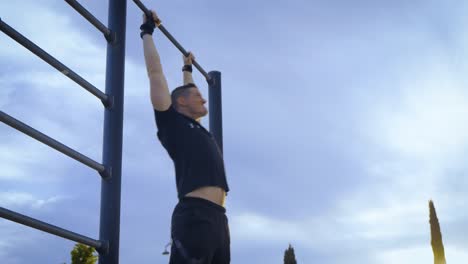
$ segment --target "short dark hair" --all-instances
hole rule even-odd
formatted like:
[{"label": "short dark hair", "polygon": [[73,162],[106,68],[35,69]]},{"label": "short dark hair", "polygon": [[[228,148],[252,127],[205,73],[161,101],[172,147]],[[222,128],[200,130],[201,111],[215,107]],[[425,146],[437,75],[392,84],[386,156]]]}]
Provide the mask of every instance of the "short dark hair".
[{"label": "short dark hair", "polygon": [[196,88],[196,85],[193,83],[187,83],[187,84],[180,86],[174,89],[171,94],[171,98],[173,106],[177,109],[178,108],[177,99],[181,96],[187,96],[190,88]]}]

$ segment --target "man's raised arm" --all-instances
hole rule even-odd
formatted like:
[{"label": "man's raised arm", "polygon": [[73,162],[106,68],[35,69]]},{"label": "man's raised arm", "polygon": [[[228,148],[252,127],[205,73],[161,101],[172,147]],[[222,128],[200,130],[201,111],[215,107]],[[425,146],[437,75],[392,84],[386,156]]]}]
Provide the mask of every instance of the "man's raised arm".
[{"label": "man's raised arm", "polygon": [[148,75],[150,82],[150,96],[153,107],[159,111],[165,111],[171,106],[171,97],[166,79],[164,75],[159,55],[155,46],[152,35],[156,24],[161,23],[154,11],[151,11],[153,16],[152,19],[147,21],[146,15],[144,15],[143,23],[140,29],[142,30],[141,35],[143,42],[144,56]]},{"label": "man's raised arm", "polygon": [[194,59],[196,58],[194,56],[190,51],[189,54],[186,58],[183,54],[183,57],[184,65],[182,69],[183,73],[183,81],[184,85],[188,84],[189,83],[194,83],[192,75],[192,64]]}]

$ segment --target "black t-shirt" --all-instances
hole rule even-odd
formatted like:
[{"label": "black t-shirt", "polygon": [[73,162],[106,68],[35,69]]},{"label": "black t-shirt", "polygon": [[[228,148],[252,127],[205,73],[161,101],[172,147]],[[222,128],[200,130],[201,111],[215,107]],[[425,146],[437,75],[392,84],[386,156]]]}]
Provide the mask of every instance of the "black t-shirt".
[{"label": "black t-shirt", "polygon": [[159,140],[167,151],[174,163],[175,169],[177,190],[179,199],[183,197],[188,193],[198,188],[208,186],[215,186],[223,188],[227,193],[229,190],[226,178],[223,158],[220,150],[212,134],[206,130],[203,126],[193,119],[178,112],[171,105],[167,111],[160,111],[154,110]]}]

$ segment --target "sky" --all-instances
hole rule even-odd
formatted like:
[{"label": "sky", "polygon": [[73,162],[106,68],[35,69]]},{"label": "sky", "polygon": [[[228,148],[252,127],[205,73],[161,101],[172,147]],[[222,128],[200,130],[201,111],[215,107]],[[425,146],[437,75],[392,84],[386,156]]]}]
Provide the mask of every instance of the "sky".
[{"label": "sky", "polygon": [[[455,0],[445,1],[290,0],[260,1],[146,1],[145,5],[157,11],[165,26],[207,71],[222,71],[224,156],[230,189],[226,204],[231,234],[232,263],[282,263],[284,251],[290,243],[294,248],[298,263],[414,264],[432,262],[428,201],[434,199],[442,231],[447,262],[464,263],[468,257],[467,164],[468,150],[468,64],[464,58],[468,57],[468,2]],[[168,257],[161,254],[170,236],[170,217],[177,200],[173,165],[157,138],[139,32],[141,13],[131,0],[127,2],[127,14],[120,249],[120,263],[168,263]],[[4,124],[0,124],[0,206],[96,239],[99,233],[100,177],[96,172]],[[102,158],[103,108],[99,100],[1,32],[0,37],[0,110],[99,162]],[[25,0],[0,2],[0,18],[104,92],[106,43],[102,35],[64,1]],[[69,263],[73,242],[2,219],[0,223],[0,263],[16,264],[45,263]],[[153,35],[170,88],[182,83],[182,56],[160,31]],[[106,25],[108,1],[80,0],[81,4]],[[194,70],[194,79],[207,98],[207,86],[201,74]],[[201,123],[208,128],[206,117]]]}]

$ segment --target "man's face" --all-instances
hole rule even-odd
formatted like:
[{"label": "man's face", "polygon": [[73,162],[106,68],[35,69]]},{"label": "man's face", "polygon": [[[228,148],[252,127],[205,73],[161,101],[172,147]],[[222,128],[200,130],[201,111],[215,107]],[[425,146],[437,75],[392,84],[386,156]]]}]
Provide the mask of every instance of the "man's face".
[{"label": "man's face", "polygon": [[193,119],[197,119],[200,118],[204,116],[208,113],[208,111],[205,106],[206,101],[202,96],[198,88],[194,87],[190,88],[188,96],[186,98],[186,103],[187,107],[195,118]]}]

